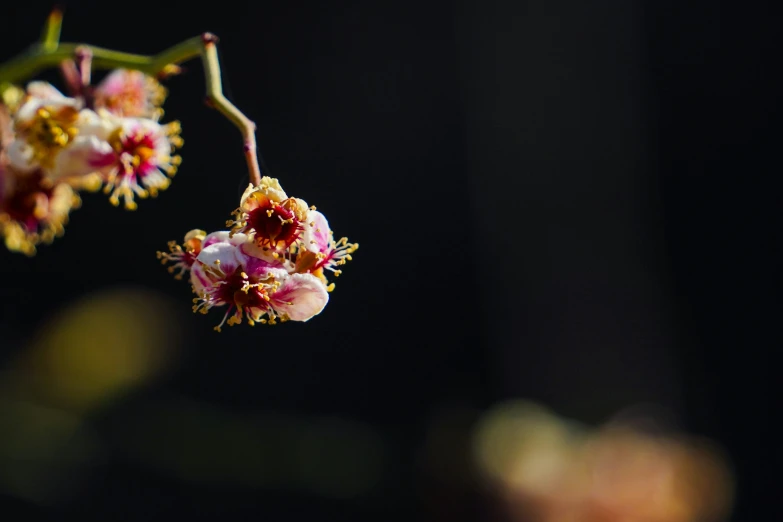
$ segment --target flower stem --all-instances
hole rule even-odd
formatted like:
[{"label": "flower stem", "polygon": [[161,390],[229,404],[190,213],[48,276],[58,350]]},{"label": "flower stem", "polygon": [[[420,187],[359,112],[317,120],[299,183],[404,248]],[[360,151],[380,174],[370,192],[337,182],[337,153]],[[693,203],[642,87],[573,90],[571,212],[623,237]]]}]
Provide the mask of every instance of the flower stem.
[{"label": "flower stem", "polygon": [[186,40],[153,56],[126,53],[84,44],[58,43],[63,14],[56,10],[49,17],[40,42],[31,46],[28,50],[0,66],[0,86],[18,83],[49,67],[56,66],[81,54],[90,53],[92,61],[91,66],[95,69],[123,68],[136,70],[161,78],[180,73],[178,64],[200,57],[202,61],[205,77],[207,103],[222,114],[239,129],[244,140],[244,148],[251,184],[260,185],[261,175],[256,149],[255,124],[223,95],[220,67],[216,47],[217,37],[209,33]]}]

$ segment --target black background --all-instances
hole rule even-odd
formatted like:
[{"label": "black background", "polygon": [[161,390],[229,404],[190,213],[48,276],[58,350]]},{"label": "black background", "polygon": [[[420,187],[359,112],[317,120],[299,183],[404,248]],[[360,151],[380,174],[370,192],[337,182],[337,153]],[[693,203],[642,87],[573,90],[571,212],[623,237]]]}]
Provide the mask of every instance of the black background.
[{"label": "black background", "polygon": [[[187,3],[67,3],[63,39],[149,55],[206,30],[218,34],[227,95],[258,124],[257,136],[268,174],[280,178],[286,190],[323,210],[336,232],[361,244],[322,314],[308,323],[265,329],[236,327],[213,333],[217,315],[184,317],[188,343],[177,369],[139,394],[147,401],[173,393],[229,411],[341,416],[370,424],[386,440],[387,458],[380,484],[362,498],[329,500],[296,489],[193,486],[149,470],[119,453],[109,455],[85,490],[65,504],[47,508],[9,496],[2,498],[20,521],[36,515],[141,520],[172,518],[298,520],[490,520],[491,507],[479,490],[438,478],[422,457],[432,419],[454,409],[479,410],[508,397],[529,397],[579,420],[598,424],[626,406],[651,402],[666,406],[682,430],[716,439],[729,452],[739,485],[734,520],[773,520],[778,515],[781,460],[773,420],[778,410],[775,355],[781,345],[780,94],[783,90],[778,71],[783,42],[783,19],[776,3],[533,0],[516,2],[220,2],[220,8]],[[194,61],[183,75],[168,81],[167,115],[183,124],[183,166],[169,190],[130,213],[112,208],[102,195],[90,195],[73,215],[65,236],[32,258],[0,251],[1,361],[70,300],[107,287],[130,284],[154,288],[190,307],[187,285],[172,281],[153,254],[191,228],[220,229],[247,183],[239,133],[205,104],[200,64]],[[40,2],[13,3],[0,11],[0,59],[10,58],[35,39],[51,6]],[[94,422],[110,440],[113,420],[110,411]],[[451,457],[464,459],[461,445]]]}]

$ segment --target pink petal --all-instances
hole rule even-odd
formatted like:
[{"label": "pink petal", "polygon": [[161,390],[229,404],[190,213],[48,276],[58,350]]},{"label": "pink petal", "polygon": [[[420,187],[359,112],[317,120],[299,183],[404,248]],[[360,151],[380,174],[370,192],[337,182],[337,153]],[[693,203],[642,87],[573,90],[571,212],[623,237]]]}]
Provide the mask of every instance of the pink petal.
[{"label": "pink petal", "polygon": [[224,274],[229,275],[236,271],[240,264],[240,260],[238,256],[238,247],[226,242],[222,242],[212,244],[205,248],[203,248],[197,257],[197,261],[208,267],[215,269],[219,268]]},{"label": "pink petal", "polygon": [[229,236],[229,231],[218,231],[217,232],[213,232],[207,235],[202,242],[202,248],[205,248],[211,245],[218,243],[223,243],[228,242]]},{"label": "pink petal", "polygon": [[251,241],[247,241],[240,245],[239,250],[242,257],[242,262],[245,267],[245,271],[252,277],[263,279],[271,275],[277,278],[283,278],[287,276],[286,266],[281,260],[274,258],[270,251],[266,251]]},{"label": "pink petal", "polygon": [[101,96],[109,96],[124,93],[127,89],[131,88],[138,91],[143,94],[145,86],[144,77],[143,73],[122,69],[116,69],[107,75],[96,88],[96,95]]},{"label": "pink petal", "polygon": [[116,163],[117,159],[116,154],[109,143],[101,140],[94,136],[78,136],[69,146],[60,151],[56,158],[54,168],[46,176],[53,180],[85,176],[97,171],[102,171]]},{"label": "pink petal", "polygon": [[308,213],[307,223],[305,223],[305,229],[302,238],[305,247],[312,252],[319,253],[327,253],[331,247],[331,236],[329,225],[324,215],[320,212],[311,210]]},{"label": "pink petal", "polygon": [[291,274],[283,283],[280,289],[271,296],[270,304],[277,313],[286,314],[292,321],[306,321],[320,313],[328,302],[329,297],[325,286],[321,281],[311,274]]},{"label": "pink petal", "polygon": [[206,288],[210,288],[213,284],[213,282],[205,272],[202,264],[195,262],[191,268],[191,283],[193,286],[194,293],[200,296]]}]

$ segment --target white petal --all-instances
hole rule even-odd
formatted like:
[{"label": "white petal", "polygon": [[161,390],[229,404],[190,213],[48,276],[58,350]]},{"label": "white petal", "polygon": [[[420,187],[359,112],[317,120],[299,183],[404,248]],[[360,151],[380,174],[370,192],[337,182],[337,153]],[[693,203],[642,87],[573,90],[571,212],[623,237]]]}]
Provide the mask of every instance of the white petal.
[{"label": "white petal", "polygon": [[55,98],[41,98],[33,97],[28,100],[20,107],[15,116],[16,120],[23,123],[29,123],[35,118],[38,110],[43,107],[49,107],[53,112],[66,107],[70,107],[79,110],[80,104],[76,99],[63,97]]},{"label": "white petal", "polygon": [[202,249],[213,244],[220,243],[228,242],[229,236],[229,231],[216,231],[218,232],[213,232],[207,235],[202,242]]},{"label": "white petal", "polygon": [[144,75],[138,72],[125,69],[115,69],[104,78],[96,88],[96,95],[110,95],[123,94],[127,89],[134,88],[143,91],[145,83],[144,80]]},{"label": "white petal", "polygon": [[24,140],[16,139],[7,146],[6,152],[9,163],[15,170],[26,173],[34,170],[39,166],[33,157],[34,151]]},{"label": "white petal", "polygon": [[89,109],[85,109],[80,112],[76,125],[80,136],[94,136],[102,140],[108,140],[109,136],[122,124],[121,120],[107,112],[102,110],[98,113]]},{"label": "white petal", "polygon": [[71,143],[57,154],[53,169],[46,173],[48,178],[54,180],[86,176],[91,173],[104,171],[116,163],[116,155],[110,144],[93,136],[77,136]]},{"label": "white petal", "polygon": [[242,263],[247,274],[254,278],[263,279],[270,277],[277,279],[282,279],[286,277],[289,272],[293,270],[293,265],[285,259],[285,263],[279,259],[275,258],[270,251],[266,251],[261,247],[257,246],[254,241],[247,241],[239,246],[239,251],[242,258]]},{"label": "white petal", "polygon": [[261,183],[259,186],[266,195],[272,200],[276,202],[282,201],[288,197],[279,182],[277,178],[273,178],[266,176],[261,178]]},{"label": "white petal", "polygon": [[201,296],[204,289],[213,286],[213,281],[206,273],[202,264],[197,262],[192,265],[190,275],[195,295]]},{"label": "white petal", "polygon": [[257,186],[250,184],[244,192],[240,200],[240,207],[243,207],[247,198],[256,191],[259,191],[271,200],[275,202],[280,202],[288,198],[287,196],[276,178],[272,178],[265,176],[261,179],[261,183]]},{"label": "white petal", "polygon": [[59,90],[49,83],[44,81],[34,81],[27,84],[26,89],[27,94],[36,98],[47,99],[61,99],[66,98]]},{"label": "white petal", "polygon": [[238,247],[229,243],[222,242],[212,244],[205,248],[203,248],[197,257],[197,261],[208,267],[218,268],[227,276],[233,274],[236,269],[240,266],[240,260],[238,257]]},{"label": "white petal", "polygon": [[248,242],[248,235],[241,233],[237,233],[228,239],[229,243],[235,246],[240,246]]},{"label": "white petal", "polygon": [[144,133],[148,133],[154,136],[164,136],[165,133],[162,125],[150,119],[144,118],[137,118],[121,118],[123,129],[127,134]]},{"label": "white petal", "polygon": [[320,280],[310,274],[291,274],[283,283],[280,289],[271,296],[270,304],[277,313],[286,314],[292,321],[306,321],[320,313],[328,302],[329,296],[325,286]]},{"label": "white petal", "polygon": [[332,235],[327,221],[325,217],[321,212],[310,210],[308,213],[307,221],[304,226],[304,230],[302,240],[306,248],[311,251],[316,253],[320,252],[325,253],[329,251],[331,247]]},{"label": "white petal", "polygon": [[250,194],[256,190],[254,185],[252,183],[248,185],[248,186],[243,193],[240,199],[240,206],[243,206],[245,201],[249,196]]},{"label": "white petal", "polygon": [[206,248],[208,246],[219,243],[225,243],[238,246],[246,242],[248,238],[247,235],[239,233],[230,238],[230,231],[217,231],[206,235],[202,242],[202,248]]}]

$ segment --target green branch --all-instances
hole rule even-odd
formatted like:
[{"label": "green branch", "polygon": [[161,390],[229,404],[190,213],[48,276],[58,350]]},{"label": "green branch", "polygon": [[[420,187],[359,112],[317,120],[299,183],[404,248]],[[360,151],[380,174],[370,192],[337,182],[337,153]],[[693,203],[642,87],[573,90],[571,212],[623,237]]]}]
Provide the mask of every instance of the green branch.
[{"label": "green branch", "polygon": [[222,91],[221,73],[216,47],[217,37],[209,33],[194,37],[152,56],[126,53],[85,44],[59,43],[62,14],[55,10],[48,19],[40,43],[33,45],[25,52],[5,63],[0,65],[0,86],[19,83],[43,70],[73,59],[80,52],[88,51],[91,55],[92,67],[98,69],[126,68],[136,70],[161,78],[179,73],[179,64],[198,57],[202,60],[206,84],[207,102],[233,123],[240,131],[244,140],[244,150],[252,184],[260,184],[261,174],[256,152],[255,124],[225,97]]}]

